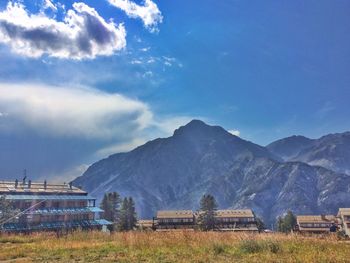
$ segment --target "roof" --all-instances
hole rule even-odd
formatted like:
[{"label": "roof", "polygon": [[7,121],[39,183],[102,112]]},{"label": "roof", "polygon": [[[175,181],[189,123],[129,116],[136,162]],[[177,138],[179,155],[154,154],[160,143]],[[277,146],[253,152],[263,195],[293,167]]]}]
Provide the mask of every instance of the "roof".
[{"label": "roof", "polygon": [[22,181],[18,181],[17,188],[14,181],[0,181],[0,194],[43,194],[47,195],[52,194],[76,194],[87,195],[87,193],[79,188],[72,186],[72,188],[67,184],[51,184],[47,183],[45,188],[44,182],[32,182],[29,189],[28,180],[24,185]]},{"label": "roof", "polygon": [[169,210],[167,211],[158,211],[157,214],[157,219],[166,218],[193,218],[194,214],[192,210],[172,210],[174,211]]},{"label": "roof", "polygon": [[95,198],[87,195],[34,195],[17,195],[12,193],[8,195],[5,195],[5,198],[9,200],[95,200]]},{"label": "roof", "polygon": [[297,222],[300,223],[328,223],[335,222],[337,221],[335,216],[333,215],[300,215],[298,216],[297,217]]},{"label": "roof", "polygon": [[251,209],[245,209],[243,210],[217,210],[216,213],[216,217],[223,217],[227,218],[228,217],[241,218],[254,217],[254,215]]},{"label": "roof", "polygon": [[350,216],[350,208],[339,208],[338,216],[342,215],[345,216]]}]

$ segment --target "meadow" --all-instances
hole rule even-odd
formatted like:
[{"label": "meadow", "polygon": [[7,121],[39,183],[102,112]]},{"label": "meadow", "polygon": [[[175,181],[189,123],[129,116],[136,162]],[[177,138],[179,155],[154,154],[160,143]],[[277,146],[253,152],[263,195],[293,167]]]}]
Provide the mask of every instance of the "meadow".
[{"label": "meadow", "polygon": [[350,241],[338,240],[336,236],[311,237],[289,234],[254,234],[210,232],[135,232],[117,233],[109,235],[101,232],[77,232],[58,238],[55,234],[45,233],[26,235],[0,235],[0,262],[108,262],[244,262],[350,262]]}]

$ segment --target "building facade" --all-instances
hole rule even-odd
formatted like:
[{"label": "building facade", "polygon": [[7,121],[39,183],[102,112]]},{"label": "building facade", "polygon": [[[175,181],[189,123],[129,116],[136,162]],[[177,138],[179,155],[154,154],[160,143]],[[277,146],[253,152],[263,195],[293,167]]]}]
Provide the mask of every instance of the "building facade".
[{"label": "building facade", "polygon": [[[201,212],[194,212],[190,210],[176,210],[174,211],[158,211],[156,216],[153,220],[153,228],[158,231],[179,230],[193,230],[198,228],[198,218]],[[254,214],[249,208],[245,210],[217,210],[215,214],[215,218],[216,230],[221,231],[258,231],[256,220]]]},{"label": "building facade", "polygon": [[258,229],[256,219],[254,214],[252,210],[248,209],[244,209],[246,210],[218,210],[217,209],[215,218],[217,229],[220,231],[258,231]]},{"label": "building facade", "polygon": [[349,238],[350,236],[350,208],[339,208],[338,215],[337,215],[339,219],[340,223],[340,228]]},{"label": "building facade", "polygon": [[79,228],[84,229],[104,229],[112,223],[100,218],[102,210],[96,206],[96,200],[86,192],[69,184],[47,184],[47,182],[39,183],[26,182],[25,179],[23,181],[7,182],[0,182],[0,196],[5,196],[5,198],[11,202],[18,215],[5,222],[1,222],[0,228],[4,231],[11,232],[22,232],[43,231],[47,230],[54,231]]},{"label": "building facade", "polygon": [[337,230],[338,222],[337,218],[333,215],[301,215],[297,216],[297,223],[296,228],[295,230],[301,233],[325,233],[334,232]]},{"label": "building facade", "polygon": [[178,210],[176,211],[158,211],[156,216],[157,217],[153,219],[154,221],[154,226],[157,231],[172,230],[193,230],[195,227],[195,215],[193,211],[189,210]]}]

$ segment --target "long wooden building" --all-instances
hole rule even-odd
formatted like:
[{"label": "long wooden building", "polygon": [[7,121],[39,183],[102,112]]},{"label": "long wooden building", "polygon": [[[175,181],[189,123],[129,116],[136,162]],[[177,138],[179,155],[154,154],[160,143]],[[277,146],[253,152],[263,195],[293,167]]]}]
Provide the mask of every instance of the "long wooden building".
[{"label": "long wooden building", "polygon": [[244,209],[246,210],[220,210],[216,211],[216,215],[215,218],[217,229],[221,231],[258,231],[256,220],[253,211],[249,209]]},{"label": "long wooden building", "polygon": [[324,233],[335,232],[337,228],[338,222],[336,216],[332,215],[298,215],[297,218],[297,225],[295,230],[296,230],[301,233]]},{"label": "long wooden building", "polygon": [[[172,211],[158,211],[156,216],[153,220],[153,228],[158,231],[181,230],[193,230],[198,228],[198,219],[201,212],[194,212],[190,210],[174,210]],[[222,231],[258,231],[255,217],[253,211],[249,209],[244,210],[217,210],[215,214],[215,223],[216,227],[215,230]],[[142,221],[140,221],[141,226]]]},{"label": "long wooden building", "polygon": [[70,184],[48,184],[46,181],[41,183],[34,183],[24,179],[20,182],[17,180],[13,182],[5,181],[0,181],[0,196],[4,196],[6,200],[12,201],[11,202],[17,212],[17,216],[1,222],[0,229],[7,232],[22,232],[43,231],[47,230],[54,231],[65,229],[72,229],[76,228],[89,229],[101,229],[112,223],[100,218],[100,213],[103,212],[100,208],[96,207],[95,198],[89,196],[87,192],[75,187]]},{"label": "long wooden building", "polygon": [[156,217],[155,219],[154,217],[154,225],[157,231],[172,230],[193,230],[195,227],[195,215],[193,211],[191,210],[174,210],[172,211],[158,211]]}]

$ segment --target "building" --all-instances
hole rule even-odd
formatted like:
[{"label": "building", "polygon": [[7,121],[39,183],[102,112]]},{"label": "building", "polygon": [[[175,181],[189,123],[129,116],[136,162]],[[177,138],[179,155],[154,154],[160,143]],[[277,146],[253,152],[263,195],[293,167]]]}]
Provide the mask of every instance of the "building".
[{"label": "building", "polygon": [[345,232],[345,233],[349,238],[350,236],[350,208],[339,208],[338,214],[337,216],[340,220],[340,229]]},{"label": "building", "polygon": [[301,215],[297,216],[297,222],[296,231],[297,231],[301,233],[327,233],[331,232],[331,227],[335,227],[335,231],[338,223],[337,218],[333,215]]},{"label": "building", "polygon": [[185,230],[193,230],[195,226],[195,214],[190,210],[180,210],[176,211],[158,211],[157,214],[156,218],[154,218],[154,225],[157,231],[172,230],[176,229]]},{"label": "building", "polygon": [[154,230],[155,229],[154,222],[153,220],[138,220],[136,225],[139,230],[144,231]]},{"label": "building", "polygon": [[[256,220],[254,214],[252,210],[246,209],[248,210],[217,210],[216,213],[215,219],[217,230],[222,231],[258,231]],[[158,211],[156,216],[153,221],[153,226],[157,231],[172,230],[176,229],[177,230],[193,230],[197,228],[198,218],[201,212],[195,213],[190,210],[179,210],[177,211]]]},{"label": "building", "polygon": [[12,232],[26,232],[47,230],[54,231],[65,229],[73,229],[77,228],[86,229],[104,229],[111,223],[105,220],[100,218],[100,213],[103,212],[100,208],[96,207],[95,198],[89,196],[87,192],[75,187],[70,184],[47,184],[47,182],[39,183],[33,183],[29,180],[27,183],[24,177],[23,182],[10,182],[0,181],[0,196],[5,196],[6,199],[11,201],[17,211],[18,209],[18,215],[14,218],[5,222],[0,222],[0,227],[3,231]]},{"label": "building", "polygon": [[220,231],[258,231],[257,223],[253,211],[249,209],[244,209],[246,210],[217,210],[216,213],[216,217],[215,215],[217,229]]}]

